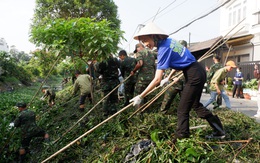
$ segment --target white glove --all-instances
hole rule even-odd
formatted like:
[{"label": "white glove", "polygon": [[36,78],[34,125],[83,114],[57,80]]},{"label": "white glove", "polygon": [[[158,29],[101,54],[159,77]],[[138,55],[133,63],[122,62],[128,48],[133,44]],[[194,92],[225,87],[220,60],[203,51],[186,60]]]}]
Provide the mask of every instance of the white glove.
[{"label": "white glove", "polygon": [[165,79],[161,80],[160,85],[161,87],[166,84],[168,84],[169,80],[169,78],[163,78]]},{"label": "white glove", "polygon": [[41,97],[40,100],[44,100],[44,97]]},{"label": "white glove", "polygon": [[129,103],[133,102],[133,106],[138,105],[141,103],[142,99],[143,98],[139,95],[135,97],[128,101],[131,102]]},{"label": "white glove", "polygon": [[10,128],[14,127],[14,122],[11,122],[9,125]]}]

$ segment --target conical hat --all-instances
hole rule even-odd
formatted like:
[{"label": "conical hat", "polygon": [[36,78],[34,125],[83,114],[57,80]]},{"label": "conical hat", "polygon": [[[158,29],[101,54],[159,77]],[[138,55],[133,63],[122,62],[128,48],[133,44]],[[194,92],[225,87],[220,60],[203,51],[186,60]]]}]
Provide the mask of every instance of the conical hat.
[{"label": "conical hat", "polygon": [[134,36],[134,40],[135,38],[137,41],[139,36],[150,35],[157,35],[161,38],[163,38],[163,39],[168,37],[169,35],[165,32],[162,30],[156,25],[152,22],[149,23],[144,26],[146,27],[144,27],[139,31],[137,35]]}]

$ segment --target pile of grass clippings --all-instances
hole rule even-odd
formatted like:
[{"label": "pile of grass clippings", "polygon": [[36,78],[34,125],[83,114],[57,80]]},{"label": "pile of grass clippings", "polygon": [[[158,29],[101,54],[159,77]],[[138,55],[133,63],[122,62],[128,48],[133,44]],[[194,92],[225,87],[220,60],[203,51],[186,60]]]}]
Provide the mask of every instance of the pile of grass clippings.
[{"label": "pile of grass clippings", "polygon": [[[159,110],[162,98],[160,98],[143,113],[139,113],[130,118],[135,109],[131,107],[102,125],[49,160],[52,162],[124,162],[127,155],[130,151],[132,146],[143,140],[152,140],[155,145],[147,150],[140,152],[134,159],[138,162],[224,162],[230,162],[234,161],[245,162],[260,162],[260,124],[253,119],[241,113],[223,109],[215,109],[213,114],[217,114],[221,120],[228,136],[223,140],[211,140],[205,139],[205,135],[212,133],[211,128],[205,120],[198,118],[196,114],[192,111],[190,115],[190,126],[208,125],[207,126],[191,130],[191,138],[187,139],[178,140],[176,144],[172,143],[177,124],[177,118],[175,113],[176,103],[172,105],[171,110],[169,114],[162,114]],[[78,103],[79,97],[71,97],[72,86],[67,86],[64,90],[58,93],[57,102],[53,108],[38,108],[39,117],[38,124],[46,129],[51,137],[51,144],[39,144],[39,139],[34,139],[31,144],[31,153],[28,159],[33,162],[40,162],[46,159],[97,125],[103,122],[107,118],[102,115],[102,104],[99,105],[71,130],[63,136],[63,134],[75,124],[88,110],[84,114],[78,111],[79,104]],[[95,93],[95,101],[98,102],[102,97],[102,93]],[[91,109],[95,104],[88,104],[86,108]],[[124,101],[120,101],[120,107],[121,109]]]}]

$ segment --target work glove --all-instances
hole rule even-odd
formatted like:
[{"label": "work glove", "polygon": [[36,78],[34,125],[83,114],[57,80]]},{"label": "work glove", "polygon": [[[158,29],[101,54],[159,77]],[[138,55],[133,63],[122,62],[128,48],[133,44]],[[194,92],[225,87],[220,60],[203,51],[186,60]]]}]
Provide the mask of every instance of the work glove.
[{"label": "work glove", "polygon": [[163,78],[165,79],[161,80],[160,84],[161,88],[162,86],[169,83],[169,78]]},{"label": "work glove", "polygon": [[139,95],[135,97],[128,101],[131,102],[129,103],[133,102],[133,106],[138,105],[141,103],[142,99],[141,95]]},{"label": "work glove", "polygon": [[9,128],[13,128],[14,126],[14,122],[12,122],[9,124]]},{"label": "work glove", "polygon": [[41,97],[40,100],[44,100],[44,97]]}]

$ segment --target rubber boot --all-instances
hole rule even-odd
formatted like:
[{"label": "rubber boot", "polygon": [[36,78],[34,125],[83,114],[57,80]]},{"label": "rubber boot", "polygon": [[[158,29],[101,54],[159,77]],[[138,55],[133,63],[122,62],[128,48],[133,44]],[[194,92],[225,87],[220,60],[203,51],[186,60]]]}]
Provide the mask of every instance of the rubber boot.
[{"label": "rubber boot", "polygon": [[213,129],[214,130],[213,134],[205,136],[207,137],[205,138],[212,139],[221,139],[225,138],[225,132],[224,132],[222,124],[220,120],[217,115],[213,115],[212,117],[206,119],[210,125]]},{"label": "rubber boot", "polygon": [[20,148],[19,151],[19,163],[25,163],[26,151],[24,148]]},{"label": "rubber boot", "polygon": [[50,144],[50,138],[44,138],[44,143],[49,144]]},{"label": "rubber boot", "polygon": [[23,154],[25,155],[19,155],[19,163],[25,163],[25,156],[27,155]]},{"label": "rubber boot", "polygon": [[85,108],[85,105],[80,105],[80,109],[79,107],[80,112],[84,112]]}]

